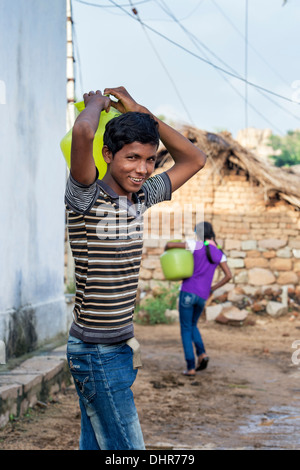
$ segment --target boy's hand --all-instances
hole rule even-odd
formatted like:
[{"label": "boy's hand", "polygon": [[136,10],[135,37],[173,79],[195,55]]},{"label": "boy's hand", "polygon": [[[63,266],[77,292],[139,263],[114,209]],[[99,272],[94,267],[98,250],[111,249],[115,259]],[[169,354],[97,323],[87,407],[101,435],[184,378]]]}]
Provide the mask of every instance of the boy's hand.
[{"label": "boy's hand", "polygon": [[111,105],[111,101],[109,97],[103,95],[98,89],[96,92],[92,91],[83,95],[85,105],[85,109],[79,114],[74,124],[72,132],[71,159],[71,172],[73,177],[80,183],[88,185],[95,181],[96,173],[96,168],[93,156],[93,142],[99,123],[100,115],[103,110],[109,112]]},{"label": "boy's hand", "polygon": [[106,95],[111,95],[118,99],[118,101],[111,101],[111,106],[118,110],[119,112],[124,113],[131,111],[136,112],[145,112],[146,110],[133,99],[124,87],[120,87],[116,88],[105,88],[103,93]]},{"label": "boy's hand", "polygon": [[96,92],[92,91],[83,95],[85,106],[86,108],[89,103],[95,103],[93,102],[99,103],[102,109],[103,109],[107,112],[109,112],[111,105],[111,101],[109,97],[102,95],[101,91],[97,90]]}]

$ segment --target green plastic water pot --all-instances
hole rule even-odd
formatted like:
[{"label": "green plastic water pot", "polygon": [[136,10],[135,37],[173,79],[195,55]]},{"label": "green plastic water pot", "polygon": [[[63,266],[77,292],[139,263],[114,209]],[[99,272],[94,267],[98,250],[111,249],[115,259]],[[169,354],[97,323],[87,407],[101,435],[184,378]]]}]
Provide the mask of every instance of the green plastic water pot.
[{"label": "green plastic water pot", "polygon": [[193,273],[194,267],[194,258],[192,253],[188,250],[181,248],[171,248],[163,253],[160,257],[160,261],[163,273],[166,280],[176,281],[185,279],[191,277]]},{"label": "green plastic water pot", "polygon": [[[103,138],[105,127],[108,121],[120,114],[112,107],[109,112],[103,111],[101,113],[99,124],[98,128],[96,132],[93,144],[93,153],[95,164],[98,169],[99,173],[99,179],[102,179],[105,174],[107,169],[107,165],[102,156]],[[71,154],[72,132],[73,129],[70,129],[65,136],[61,139],[60,146],[63,154],[69,169],[70,167]],[[81,111],[85,108],[84,101],[80,101],[82,102],[75,103],[76,111],[77,117]]]}]

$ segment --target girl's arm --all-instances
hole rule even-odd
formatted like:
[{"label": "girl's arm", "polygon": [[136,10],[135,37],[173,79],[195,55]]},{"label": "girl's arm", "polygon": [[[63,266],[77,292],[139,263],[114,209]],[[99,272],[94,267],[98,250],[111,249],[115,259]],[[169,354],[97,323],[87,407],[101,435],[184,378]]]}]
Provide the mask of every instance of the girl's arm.
[{"label": "girl's arm", "polygon": [[181,248],[185,249],[187,248],[187,244],[184,242],[167,242],[167,244],[165,246],[165,250],[168,250],[174,248]]},{"label": "girl's arm", "polygon": [[222,262],[219,266],[220,266],[224,273],[224,277],[218,282],[213,286],[211,288],[211,292],[215,291],[216,290],[231,280],[232,276],[231,272],[226,261]]}]

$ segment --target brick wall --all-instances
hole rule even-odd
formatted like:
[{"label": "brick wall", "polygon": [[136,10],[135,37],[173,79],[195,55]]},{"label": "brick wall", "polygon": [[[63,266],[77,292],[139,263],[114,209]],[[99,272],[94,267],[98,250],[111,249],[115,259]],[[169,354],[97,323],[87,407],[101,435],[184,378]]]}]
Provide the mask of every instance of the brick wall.
[{"label": "brick wall", "polygon": [[[228,259],[228,264],[233,272],[233,284],[255,289],[259,286],[269,286],[298,285],[300,277],[300,211],[282,200],[269,200],[263,187],[250,179],[242,170],[222,169],[222,174],[211,164],[173,194],[172,202],[161,204],[151,209],[146,224],[149,228],[153,220],[154,229],[146,235],[140,278],[141,289],[152,287],[159,282],[166,283],[160,265],[159,257],[163,252],[167,239],[191,237],[193,230],[197,215],[199,220],[206,220],[212,223],[219,243],[223,247]],[[188,204],[192,214],[191,222],[179,230],[179,237],[176,231],[178,220],[182,219]],[[170,236],[166,239],[166,220],[163,215],[170,211]],[[199,205],[201,212],[196,213]],[[217,279],[222,273],[216,273]],[[159,220],[161,225],[155,227]]]}]

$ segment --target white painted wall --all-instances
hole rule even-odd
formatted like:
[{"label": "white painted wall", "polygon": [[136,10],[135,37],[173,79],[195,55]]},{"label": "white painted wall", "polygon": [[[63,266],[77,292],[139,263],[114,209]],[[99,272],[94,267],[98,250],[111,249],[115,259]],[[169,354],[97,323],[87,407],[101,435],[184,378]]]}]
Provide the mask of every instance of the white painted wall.
[{"label": "white painted wall", "polygon": [[[65,306],[63,288],[64,262],[64,210],[65,164],[58,144],[66,131],[66,9],[65,0],[0,0],[0,181],[0,338],[17,349],[17,341],[30,340],[30,334],[36,337],[38,344],[66,330]],[[18,322],[20,326],[18,335],[14,337]],[[28,320],[32,328],[27,331]]]}]

